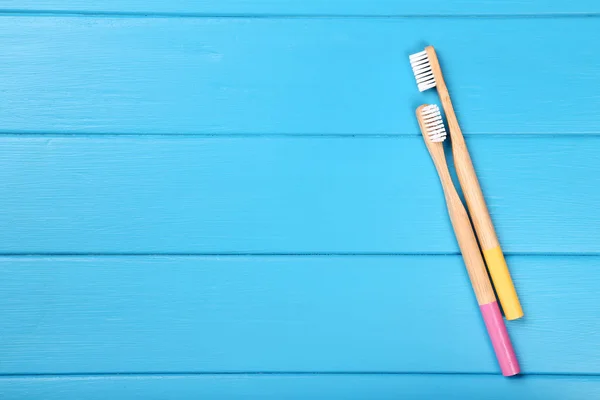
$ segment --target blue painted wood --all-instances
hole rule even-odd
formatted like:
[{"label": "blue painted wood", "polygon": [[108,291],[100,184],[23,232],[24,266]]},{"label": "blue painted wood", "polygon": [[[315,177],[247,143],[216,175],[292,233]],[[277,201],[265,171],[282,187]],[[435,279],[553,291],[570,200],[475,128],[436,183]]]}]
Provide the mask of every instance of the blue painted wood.
[{"label": "blue painted wood", "polygon": [[[591,399],[599,397],[598,256],[530,256],[534,253],[598,254],[598,93],[598,1],[455,2],[361,1],[150,1],[6,0],[0,3],[0,168],[0,253],[99,253],[76,257],[0,257],[0,395],[1,399],[210,398],[324,398]],[[508,258],[527,316],[508,325],[525,373],[570,375],[508,379],[484,374],[498,374],[459,256],[105,256],[109,253],[445,253],[457,253],[434,171],[417,134],[412,109],[435,96],[417,94],[405,56],[429,42],[437,47],[502,242],[511,254]],[[13,133],[70,133],[82,136],[18,136]],[[243,374],[269,371],[280,374]]]},{"label": "blue painted wood", "polygon": [[508,379],[498,376],[428,375],[247,375],[187,375],[70,377],[0,378],[0,389],[5,400],[20,400],[24,398],[38,398],[48,400],[62,400],[66,398],[93,400],[113,399],[118,400],[177,399],[181,400],[212,399],[245,400],[304,400],[308,399],[323,400],[363,400],[431,399],[442,398],[448,400],[504,400],[508,398],[516,400],[587,400],[597,398],[600,393],[600,383],[597,377],[563,377],[531,376]]},{"label": "blue painted wood", "polygon": [[600,93],[589,88],[600,87],[600,53],[593,51],[600,30],[597,18],[440,19],[280,18],[197,18],[23,17],[3,16],[0,25],[2,48],[0,55],[0,110],[1,132],[216,134],[376,134],[413,135],[416,130],[414,110],[418,104],[435,99],[433,92],[424,97],[417,92],[407,56],[431,42],[437,47],[465,134],[495,133],[597,134],[600,123]]},{"label": "blue painted wood", "polygon": [[600,12],[598,2],[591,0],[578,0],[574,1],[556,0],[537,1],[533,0],[522,0],[506,2],[500,1],[492,1],[484,2],[476,0],[447,1],[443,0],[416,1],[408,0],[332,0],[328,1],[314,0],[207,0],[203,1],[191,0],[104,0],[100,2],[91,2],[84,0],[3,0],[1,4],[3,10],[25,11],[65,11],[86,12],[163,13],[222,14],[313,15],[383,15],[387,16],[394,15],[402,16],[419,15],[487,15],[491,14],[502,15],[573,13],[587,14]]},{"label": "blue painted wood", "polygon": [[[441,188],[421,137],[345,138],[295,138],[93,137],[39,137],[7,136],[0,138],[0,252],[7,253],[418,253],[459,253],[449,222]],[[530,253],[599,253],[597,233],[600,222],[600,164],[598,160],[600,137],[505,137],[469,137],[468,141],[500,238],[507,252]]]},{"label": "blue painted wood", "polygon": [[[0,374],[241,372],[375,372],[480,373],[500,374],[460,256],[230,257],[102,257],[0,257]],[[524,373],[600,374],[600,357],[598,312],[600,275],[596,272],[600,257],[515,256],[507,258],[527,316],[508,325]]]}]

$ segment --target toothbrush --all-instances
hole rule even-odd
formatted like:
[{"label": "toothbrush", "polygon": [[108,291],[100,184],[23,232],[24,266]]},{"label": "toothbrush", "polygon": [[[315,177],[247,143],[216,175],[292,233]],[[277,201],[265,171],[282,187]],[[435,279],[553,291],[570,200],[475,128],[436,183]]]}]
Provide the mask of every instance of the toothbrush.
[{"label": "toothbrush", "polygon": [[490,282],[485,267],[468,215],[460,199],[452,181],[444,153],[443,142],[446,137],[446,132],[438,105],[421,105],[416,111],[418,122],[426,144],[441,181],[450,219],[455,233],[482,316],[503,375],[512,376],[520,372],[519,366]]},{"label": "toothbrush", "polygon": [[446,116],[451,138],[455,168],[467,203],[485,260],[505,315],[508,320],[518,319],[524,315],[489,213],[463,136],[457,120],[435,51],[431,45],[424,50],[409,57],[418,88],[422,92],[436,86]]}]

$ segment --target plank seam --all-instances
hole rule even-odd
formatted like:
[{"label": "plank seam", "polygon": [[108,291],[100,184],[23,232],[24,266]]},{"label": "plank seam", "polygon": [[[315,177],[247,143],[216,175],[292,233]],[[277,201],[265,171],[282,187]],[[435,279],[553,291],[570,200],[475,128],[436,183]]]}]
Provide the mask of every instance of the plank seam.
[{"label": "plank seam", "polygon": [[[234,139],[241,138],[246,139],[269,138],[303,138],[312,139],[329,138],[352,139],[387,139],[410,138],[421,138],[421,133],[404,133],[372,134],[367,132],[359,133],[325,133],[321,134],[287,133],[173,133],[90,133],[32,132],[0,132],[0,138],[45,138],[49,137],[56,138],[170,138],[199,138]],[[529,139],[552,138],[600,138],[600,131],[596,132],[555,132],[523,133],[488,133],[484,132],[470,133],[464,133],[464,137],[479,138],[483,137],[490,138],[516,138]]]},{"label": "plank seam", "polygon": [[[40,257],[127,257],[133,258],[138,257],[216,257],[308,257],[404,257],[408,256],[415,257],[437,257],[460,256],[460,252],[423,252],[419,253],[401,252],[396,253],[368,252],[330,252],[326,253],[302,252],[261,253],[257,252],[251,253],[236,252],[198,253],[132,253],[113,253],[109,252],[103,253],[77,253],[58,252],[54,253],[0,253],[0,259],[4,258],[29,257],[33,258]],[[554,253],[532,252],[505,252],[503,253],[508,256],[519,257],[600,257],[600,252],[558,252]]]},{"label": "plank seam", "polygon": [[148,12],[138,11],[134,12],[112,11],[86,11],[70,10],[0,9],[0,16],[55,17],[99,17],[122,18],[208,18],[251,19],[401,19],[412,18],[431,19],[440,18],[463,19],[469,18],[496,19],[567,18],[595,18],[600,16],[599,12],[540,13],[504,14],[500,13],[494,14],[477,13],[469,14],[422,14],[418,13],[412,14],[350,14],[288,13],[207,13]]},{"label": "plank seam", "polygon": [[[404,376],[502,376],[498,373],[494,372],[401,372],[379,371],[298,371],[282,372],[268,371],[248,372],[244,371],[236,372],[226,372],[213,371],[209,372],[130,372],[108,373],[36,373],[22,374],[18,373],[12,374],[0,374],[0,379],[12,379],[16,378],[27,379],[38,378],[42,379],[95,378],[101,379],[106,378],[127,377],[131,378],[146,377],[186,377],[209,376],[248,376],[252,377],[261,376],[343,376],[364,375],[368,376],[379,375]],[[551,373],[521,373],[520,376],[581,377],[599,377],[600,373]]]}]

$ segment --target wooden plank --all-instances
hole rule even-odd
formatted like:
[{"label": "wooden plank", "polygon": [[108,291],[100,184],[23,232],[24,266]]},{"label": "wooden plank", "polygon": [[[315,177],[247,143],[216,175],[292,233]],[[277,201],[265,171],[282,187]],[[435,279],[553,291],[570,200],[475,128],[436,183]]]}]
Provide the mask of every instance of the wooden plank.
[{"label": "wooden plank", "polygon": [[[114,257],[0,257],[0,333],[0,374],[235,372],[354,372],[499,373],[460,256],[312,256]],[[599,257],[512,256],[508,259],[527,316],[508,325],[524,373],[600,374],[598,335],[600,328],[598,313],[600,274],[596,273]]]},{"label": "wooden plank", "polygon": [[597,376],[571,376],[567,377],[531,376],[507,379],[500,376],[430,375],[241,375],[160,375],[92,377],[38,377],[32,378],[8,377],[0,378],[0,389],[5,400],[20,400],[24,398],[36,398],[48,400],[68,400],[72,399],[103,400],[108,398],[118,400],[176,398],[182,400],[195,400],[199,398],[238,400],[277,400],[281,399],[298,400],[312,399],[317,400],[353,400],[364,399],[381,400],[442,398],[449,400],[504,400],[508,398],[516,400],[587,400],[597,398],[600,393],[600,383]]},{"label": "wooden plank", "polygon": [[325,2],[318,0],[264,0],[258,1],[236,0],[211,0],[207,1],[185,0],[172,0],[168,1],[152,0],[105,0],[101,2],[91,2],[83,0],[3,0],[1,8],[5,11],[67,11],[97,13],[164,13],[187,14],[284,15],[334,15],[355,16],[392,15],[397,16],[446,15],[477,15],[566,14],[580,13],[589,14],[600,12],[597,2],[592,0],[565,1],[561,0],[539,1],[525,0],[506,2],[484,2],[473,0],[452,1],[434,0],[423,2],[408,0],[333,0]]},{"label": "wooden plank", "polygon": [[[458,253],[437,176],[421,137],[327,138],[261,137],[247,138],[149,137],[52,137],[2,136],[0,144],[0,250],[4,254],[109,253],[145,254],[236,253]],[[598,160],[600,138],[469,137],[468,142],[501,242],[509,253],[599,253],[597,234],[600,223],[600,164]]]},{"label": "wooden plank", "polygon": [[435,100],[434,94],[422,95],[417,91],[407,56],[429,43],[436,44],[465,134],[473,133],[598,134],[600,123],[600,93],[589,88],[600,87],[600,53],[594,50],[600,27],[595,18],[442,19],[236,18],[128,18],[103,16],[99,18],[3,16],[1,21],[0,90],[2,132],[185,134],[299,134],[414,135],[417,129],[413,110],[422,102]]}]

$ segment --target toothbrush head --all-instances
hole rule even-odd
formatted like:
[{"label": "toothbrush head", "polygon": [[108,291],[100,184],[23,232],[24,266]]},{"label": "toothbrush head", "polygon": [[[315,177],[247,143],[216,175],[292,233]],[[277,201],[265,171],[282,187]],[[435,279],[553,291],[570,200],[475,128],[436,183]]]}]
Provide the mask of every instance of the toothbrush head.
[{"label": "toothbrush head", "polygon": [[420,52],[410,55],[409,58],[414,75],[417,83],[418,89],[421,92],[436,86],[436,80],[432,68],[430,57],[426,49]]},{"label": "toothbrush head", "polygon": [[436,105],[424,105],[418,108],[418,118],[421,126],[422,132],[431,142],[436,143],[442,142],[446,139],[447,133],[444,125],[439,107]]}]

